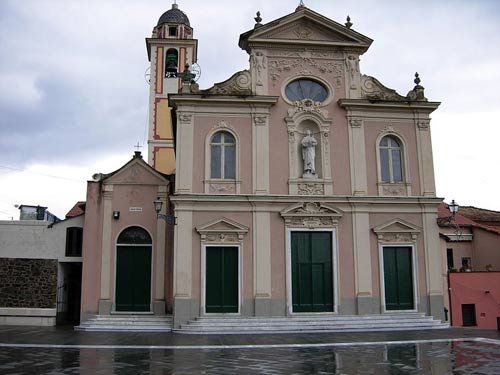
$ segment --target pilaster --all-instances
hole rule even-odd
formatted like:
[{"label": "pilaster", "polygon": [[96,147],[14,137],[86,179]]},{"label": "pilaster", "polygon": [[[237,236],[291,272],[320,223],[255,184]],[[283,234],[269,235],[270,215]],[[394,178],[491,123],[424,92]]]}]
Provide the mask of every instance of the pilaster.
[{"label": "pilaster", "polygon": [[176,150],[177,154],[176,163],[176,193],[192,192],[193,150],[194,141],[193,137],[194,131],[193,127],[194,121],[194,117],[192,112],[177,112],[177,119],[178,126],[177,135],[177,145]]},{"label": "pilaster", "polygon": [[367,194],[367,178],[366,155],[366,150],[364,128],[364,124],[362,119],[348,115],[349,152],[350,156],[350,164],[351,184],[352,194],[356,196],[363,196]]},{"label": "pilaster", "polygon": [[253,115],[252,122],[252,154],[253,190],[254,194],[269,194],[270,185],[269,162],[269,157],[270,153],[269,146],[269,115],[258,113]]}]

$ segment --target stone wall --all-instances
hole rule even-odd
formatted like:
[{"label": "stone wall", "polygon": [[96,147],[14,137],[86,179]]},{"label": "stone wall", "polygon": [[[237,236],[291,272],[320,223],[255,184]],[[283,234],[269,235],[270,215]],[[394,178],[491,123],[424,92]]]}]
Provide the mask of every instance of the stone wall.
[{"label": "stone wall", "polygon": [[53,259],[30,259],[8,258],[0,258],[0,307],[35,308],[56,308],[57,279],[57,260]]}]

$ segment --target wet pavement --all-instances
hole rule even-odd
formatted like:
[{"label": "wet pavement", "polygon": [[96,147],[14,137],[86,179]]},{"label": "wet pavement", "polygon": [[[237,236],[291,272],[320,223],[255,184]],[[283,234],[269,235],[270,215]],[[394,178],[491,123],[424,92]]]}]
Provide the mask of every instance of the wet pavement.
[{"label": "wet pavement", "polygon": [[226,374],[440,374],[500,374],[500,332],[468,329],[455,329],[419,331],[312,334],[227,335],[188,335],[159,333],[91,332],[76,332],[68,328],[14,327],[0,326],[0,374]]}]

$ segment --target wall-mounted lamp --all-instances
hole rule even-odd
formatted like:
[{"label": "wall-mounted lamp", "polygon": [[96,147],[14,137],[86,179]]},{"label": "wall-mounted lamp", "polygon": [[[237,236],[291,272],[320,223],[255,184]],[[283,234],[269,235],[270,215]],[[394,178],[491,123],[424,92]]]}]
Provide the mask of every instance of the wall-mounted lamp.
[{"label": "wall-mounted lamp", "polygon": [[160,213],[163,205],[163,203],[158,196],[157,199],[153,202],[154,206],[154,208],[157,214],[157,218],[165,220],[167,224],[176,225],[176,217],[172,215],[165,215]]},{"label": "wall-mounted lamp", "polygon": [[118,220],[120,217],[120,211],[113,211],[113,219]]},{"label": "wall-mounted lamp", "polygon": [[[459,209],[459,205],[454,201],[456,200],[452,200],[452,201],[448,206],[449,212],[450,210],[451,215],[444,217],[442,217],[438,218],[438,224],[442,225],[447,224],[453,224],[455,221],[455,216]],[[456,222],[455,225],[457,225]]]},{"label": "wall-mounted lamp", "polygon": [[452,215],[453,218],[458,211],[459,207],[459,205],[455,202],[454,198],[451,203],[448,206],[449,210]]}]

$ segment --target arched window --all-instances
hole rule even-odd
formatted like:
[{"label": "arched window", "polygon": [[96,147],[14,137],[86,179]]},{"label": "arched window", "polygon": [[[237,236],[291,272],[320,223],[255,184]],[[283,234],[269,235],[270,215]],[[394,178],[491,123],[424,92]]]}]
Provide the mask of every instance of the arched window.
[{"label": "arched window", "polygon": [[233,135],[226,131],[220,131],[213,135],[210,141],[210,177],[213,179],[236,179],[236,142]]},{"label": "arched window", "polygon": [[167,50],[166,54],[165,69],[165,77],[169,78],[173,78],[177,77],[178,67],[178,53],[177,49],[172,48]]},{"label": "arched window", "polygon": [[379,145],[380,161],[380,172],[381,182],[386,182],[390,183],[399,182],[403,182],[403,163],[401,142],[394,136],[387,135],[382,138]]},{"label": "arched window", "polygon": [[132,244],[136,245],[143,244],[152,244],[152,239],[148,232],[144,228],[133,226],[128,228],[121,232],[118,238],[117,243],[119,245],[127,245]]}]

